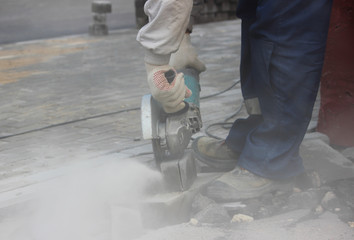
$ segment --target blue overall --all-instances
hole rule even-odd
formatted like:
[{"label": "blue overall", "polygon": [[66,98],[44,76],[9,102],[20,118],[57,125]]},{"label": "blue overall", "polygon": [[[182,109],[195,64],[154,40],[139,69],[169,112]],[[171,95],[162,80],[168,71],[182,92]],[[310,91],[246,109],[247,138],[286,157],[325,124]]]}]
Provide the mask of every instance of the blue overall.
[{"label": "blue overall", "polygon": [[272,179],[287,179],[303,173],[304,169],[301,157],[299,155],[299,148],[307,129],[318,90],[323,62],[332,0],[240,0],[236,15],[242,19],[242,39],[240,72],[242,92],[245,100],[255,100],[260,106],[260,114],[252,114],[246,119],[239,119],[235,121],[226,140],[227,145],[235,151],[241,153],[238,165],[257,175]]}]

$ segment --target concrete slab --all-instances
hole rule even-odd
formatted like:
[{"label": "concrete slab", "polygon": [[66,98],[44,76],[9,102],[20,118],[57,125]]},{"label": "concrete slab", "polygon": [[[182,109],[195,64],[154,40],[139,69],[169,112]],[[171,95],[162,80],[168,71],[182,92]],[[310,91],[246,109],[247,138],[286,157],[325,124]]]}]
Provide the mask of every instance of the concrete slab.
[{"label": "concrete slab", "polygon": [[144,200],[144,206],[141,210],[143,219],[144,226],[150,228],[156,228],[169,225],[176,224],[183,222],[188,222],[191,216],[192,203],[196,195],[202,191],[207,184],[214,180],[222,174],[216,173],[200,173],[195,181],[188,191],[180,192],[173,192],[159,193],[149,198]]},{"label": "concrete slab", "polygon": [[322,182],[326,183],[341,179],[352,178],[354,177],[354,164],[337,151],[332,148],[327,144],[320,140],[312,140],[304,141],[301,146],[300,150],[300,154],[304,161],[305,168],[311,170],[315,170],[319,175]]}]

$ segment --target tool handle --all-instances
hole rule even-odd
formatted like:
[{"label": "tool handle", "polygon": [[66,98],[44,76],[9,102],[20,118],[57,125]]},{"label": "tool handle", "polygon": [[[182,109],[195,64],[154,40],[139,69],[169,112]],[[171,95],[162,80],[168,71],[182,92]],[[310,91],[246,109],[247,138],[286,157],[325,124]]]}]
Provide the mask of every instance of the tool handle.
[{"label": "tool handle", "polygon": [[172,83],[176,76],[176,74],[174,70],[170,69],[170,70],[164,73],[164,75],[170,85]]}]

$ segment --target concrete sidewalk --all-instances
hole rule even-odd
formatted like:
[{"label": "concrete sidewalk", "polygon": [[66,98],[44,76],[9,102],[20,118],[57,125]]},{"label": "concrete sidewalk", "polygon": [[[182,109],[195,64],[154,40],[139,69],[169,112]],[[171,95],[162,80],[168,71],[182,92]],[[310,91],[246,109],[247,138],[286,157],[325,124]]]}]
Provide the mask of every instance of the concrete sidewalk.
[{"label": "concrete sidewalk", "polygon": [[[151,143],[141,140],[140,113],[136,108],[140,106],[141,97],[148,92],[142,50],[135,40],[137,30],[123,30],[111,33],[109,37],[97,38],[84,35],[20,43],[1,46],[0,53],[0,113],[0,180],[18,176],[24,176],[65,164],[70,164],[74,161],[112,152],[119,152]],[[200,56],[207,66],[209,70],[201,75],[202,96],[227,88],[238,78],[240,26],[238,21],[229,23],[205,25],[196,27],[192,40],[200,51]],[[205,100],[202,104],[202,112],[205,125],[211,122],[222,120],[236,109],[241,102],[239,88],[211,100]]]},{"label": "concrete sidewalk", "polygon": [[[143,50],[135,40],[137,30],[122,30],[113,32],[107,37],[97,38],[85,35],[75,36],[5,45],[0,46],[0,209],[1,240],[11,230],[16,229],[16,224],[7,218],[11,213],[1,210],[14,204],[31,198],[31,194],[35,193],[38,185],[72,173],[81,168],[99,168],[114,162],[136,160],[148,165],[153,161],[150,141],[141,140],[140,113],[139,109],[142,96],[149,92],[146,80],[143,57]],[[202,97],[224,90],[233,84],[239,77],[238,69],[240,56],[240,21],[229,21],[196,26],[192,35],[192,41],[198,50],[201,60],[206,63],[207,71],[201,74]],[[219,96],[201,101],[201,109],[204,126],[224,120],[239,108],[242,103],[241,91],[239,86]],[[342,239],[340,234],[346,231],[344,237],[353,236],[353,230],[331,215],[327,223],[339,224],[343,231],[328,236],[334,239]],[[239,233],[238,227],[235,231],[215,229],[214,233],[204,239],[231,239]],[[200,231],[195,226],[180,226],[174,230],[168,229],[167,233],[187,231],[185,237],[172,239],[189,239],[188,228],[193,228],[192,233]],[[214,132],[220,136],[226,136],[227,130],[217,128]],[[243,109],[239,116],[246,115]],[[207,231],[213,231],[208,226]],[[247,231],[241,236],[247,236]]]}]

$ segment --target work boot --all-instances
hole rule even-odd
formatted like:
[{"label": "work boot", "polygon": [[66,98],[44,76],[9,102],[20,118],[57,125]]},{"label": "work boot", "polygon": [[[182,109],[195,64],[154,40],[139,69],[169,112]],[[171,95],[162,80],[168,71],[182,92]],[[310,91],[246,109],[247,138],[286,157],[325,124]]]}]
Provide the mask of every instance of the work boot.
[{"label": "work boot", "polygon": [[192,147],[194,151],[196,158],[201,162],[207,165],[209,169],[209,171],[222,172],[230,171],[235,168],[239,154],[232,151],[227,145],[224,140],[219,140],[214,138],[202,136],[193,141]]},{"label": "work boot", "polygon": [[206,190],[206,195],[211,198],[217,201],[222,202],[230,202],[259,197],[267,193],[278,191],[287,191],[292,190],[293,185],[291,181],[276,181],[258,176],[246,170],[239,167],[237,167],[232,171],[228,172],[224,174],[209,185]]}]

